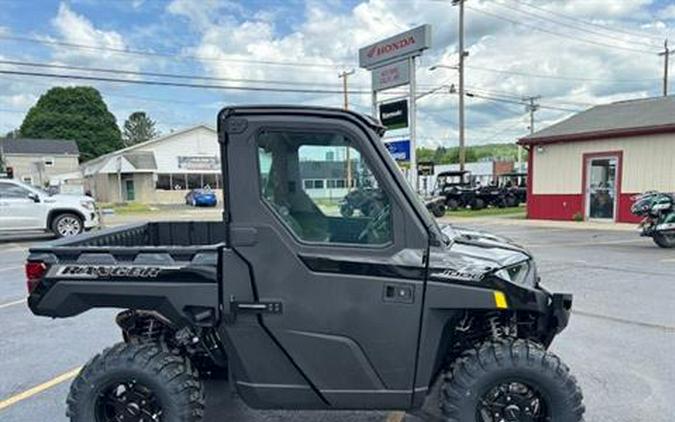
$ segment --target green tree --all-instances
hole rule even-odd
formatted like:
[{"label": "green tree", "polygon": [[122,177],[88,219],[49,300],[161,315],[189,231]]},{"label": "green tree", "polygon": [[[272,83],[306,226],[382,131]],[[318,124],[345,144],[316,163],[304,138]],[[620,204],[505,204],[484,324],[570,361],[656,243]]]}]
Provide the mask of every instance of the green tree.
[{"label": "green tree", "polygon": [[123,147],[120,131],[114,116],[108,109],[100,94],[94,87],[81,87],[54,87],[41,96],[35,105],[28,112],[19,130],[21,137],[36,138],[71,139],[77,142],[82,160],[89,160]]},{"label": "green tree", "polygon": [[159,132],[155,128],[155,123],[144,111],[137,111],[130,114],[123,126],[122,140],[127,147],[159,136]]}]

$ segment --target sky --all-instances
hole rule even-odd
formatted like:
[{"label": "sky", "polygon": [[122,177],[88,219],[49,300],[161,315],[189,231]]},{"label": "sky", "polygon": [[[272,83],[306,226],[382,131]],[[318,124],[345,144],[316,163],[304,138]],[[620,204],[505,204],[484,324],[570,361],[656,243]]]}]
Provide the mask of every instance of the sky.
[{"label": "sky", "polygon": [[[338,91],[342,88],[337,73],[354,68],[356,72],[350,79],[350,107],[358,112],[370,113],[369,72],[357,67],[358,48],[424,23],[432,25],[432,47],[418,59],[418,94],[442,86],[447,86],[418,100],[418,143],[425,147],[458,145],[458,95],[450,93],[447,87],[458,82],[457,70],[442,68],[431,71],[433,64],[456,65],[458,58],[458,9],[447,0],[0,0],[0,70],[117,78],[127,80],[164,80],[235,87],[267,87]],[[675,20],[675,0],[466,0],[466,87],[471,96],[466,99],[466,137],[468,145],[512,142],[529,132],[529,116],[521,99],[537,95],[540,107],[535,114],[535,130],[597,104],[662,95],[663,57],[658,56]],[[130,112],[145,110],[164,133],[202,123],[215,126],[216,112],[227,105],[259,103],[342,106],[341,93],[289,93],[157,86],[0,74],[0,135],[19,127],[27,110],[52,86],[90,85],[99,89],[120,127]],[[132,72],[167,73],[214,79],[176,79],[136,74]],[[16,62],[82,67],[77,70],[20,65]],[[387,136],[406,136],[401,129]],[[86,68],[107,69],[108,73],[94,72]]]}]

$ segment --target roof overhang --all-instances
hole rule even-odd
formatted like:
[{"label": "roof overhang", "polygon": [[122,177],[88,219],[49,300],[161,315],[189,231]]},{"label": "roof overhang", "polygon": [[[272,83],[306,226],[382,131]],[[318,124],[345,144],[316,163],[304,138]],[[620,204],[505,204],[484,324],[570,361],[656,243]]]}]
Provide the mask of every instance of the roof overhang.
[{"label": "roof overhang", "polygon": [[656,134],[671,133],[675,132],[675,124],[668,124],[666,125],[646,126],[634,128],[625,128],[587,132],[571,134],[566,134],[554,136],[530,137],[520,138],[517,143],[524,146],[530,145],[549,144],[558,143],[575,142],[617,138]]}]

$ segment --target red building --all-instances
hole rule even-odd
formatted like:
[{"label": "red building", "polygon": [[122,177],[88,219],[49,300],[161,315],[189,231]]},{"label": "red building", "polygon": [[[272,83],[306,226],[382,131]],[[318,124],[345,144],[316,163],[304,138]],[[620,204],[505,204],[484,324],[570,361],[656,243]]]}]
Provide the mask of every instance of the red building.
[{"label": "red building", "polygon": [[529,150],[528,181],[528,218],[539,219],[570,220],[578,218],[622,222],[635,222],[640,220],[630,213],[631,196],[649,190],[675,192],[675,96],[645,99],[624,101],[594,107],[521,139],[517,142]]}]

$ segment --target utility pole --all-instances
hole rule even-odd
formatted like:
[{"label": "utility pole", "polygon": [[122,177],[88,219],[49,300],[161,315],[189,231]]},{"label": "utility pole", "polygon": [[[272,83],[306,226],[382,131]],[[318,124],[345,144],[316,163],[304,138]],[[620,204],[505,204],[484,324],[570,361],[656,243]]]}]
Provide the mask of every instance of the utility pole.
[{"label": "utility pole", "polygon": [[452,0],[452,6],[459,6],[459,61],[458,65],[459,79],[458,83],[459,105],[459,159],[460,171],[464,171],[465,167],[466,156],[465,149],[465,121],[464,98],[465,94],[464,85],[464,58],[468,55],[464,48],[464,4],[465,0]]},{"label": "utility pole", "polygon": [[658,54],[660,56],[664,56],[663,84],[663,96],[668,96],[668,82],[669,60],[669,56],[675,52],[669,50],[668,43],[668,39],[664,39],[664,51]]},{"label": "utility pole", "polygon": [[[349,110],[348,87],[348,76],[355,74],[355,69],[350,69],[352,70],[342,72],[337,76],[342,79],[343,85],[343,106],[344,110]],[[348,190],[352,188],[352,173],[350,153],[350,148],[348,144],[345,151],[346,167],[346,186]]]},{"label": "utility pole", "polygon": [[[533,134],[535,132],[534,123],[534,114],[541,106],[535,101],[541,98],[541,96],[531,96],[529,97],[524,97],[522,101],[526,102],[526,111],[529,112],[530,121],[529,126],[530,134]],[[522,162],[522,147],[518,144],[518,159],[518,169],[521,173],[523,169]],[[530,171],[530,169],[527,170]]]}]

